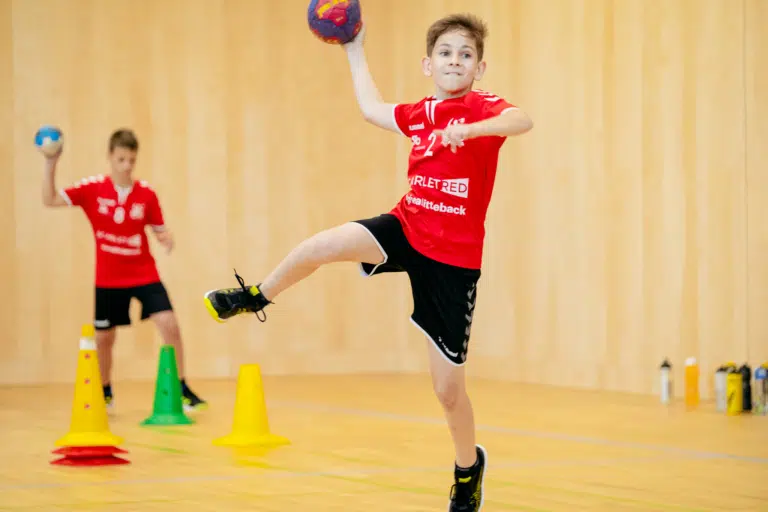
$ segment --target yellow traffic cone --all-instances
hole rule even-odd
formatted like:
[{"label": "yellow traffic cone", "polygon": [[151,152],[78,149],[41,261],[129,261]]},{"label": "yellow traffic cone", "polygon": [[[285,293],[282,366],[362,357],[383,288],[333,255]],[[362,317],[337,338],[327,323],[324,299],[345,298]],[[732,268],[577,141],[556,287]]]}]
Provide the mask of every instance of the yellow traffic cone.
[{"label": "yellow traffic cone", "polygon": [[232,431],[227,435],[213,440],[213,445],[242,447],[247,446],[276,446],[290,444],[289,440],[281,436],[275,435],[270,433],[265,404],[260,368],[257,364],[249,364],[240,366]]},{"label": "yellow traffic cone", "polygon": [[87,324],[82,327],[82,331],[76,376],[75,390],[70,428],[69,432],[55,442],[56,446],[72,446],[83,447],[106,446],[115,446],[122,443],[123,439],[112,434],[109,429],[107,414],[102,384],[100,378],[99,366],[96,348],[94,326]]}]

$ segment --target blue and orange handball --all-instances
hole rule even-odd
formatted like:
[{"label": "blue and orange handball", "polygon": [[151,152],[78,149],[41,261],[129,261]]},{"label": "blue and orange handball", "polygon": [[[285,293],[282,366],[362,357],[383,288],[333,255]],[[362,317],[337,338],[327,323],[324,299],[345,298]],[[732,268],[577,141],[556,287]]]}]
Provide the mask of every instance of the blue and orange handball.
[{"label": "blue and orange handball", "polygon": [[359,0],[311,0],[308,9],[308,22],[310,30],[321,40],[330,44],[345,44],[354,39],[362,27],[361,9]]}]

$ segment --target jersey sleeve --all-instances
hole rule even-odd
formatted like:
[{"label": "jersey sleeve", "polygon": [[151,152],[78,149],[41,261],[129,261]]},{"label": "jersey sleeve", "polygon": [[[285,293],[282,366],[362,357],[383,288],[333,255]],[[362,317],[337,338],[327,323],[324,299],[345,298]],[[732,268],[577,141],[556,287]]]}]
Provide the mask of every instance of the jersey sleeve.
[{"label": "jersey sleeve", "polygon": [[403,103],[401,104],[396,104],[393,113],[396,124],[403,135],[410,138],[412,134],[409,126],[411,125],[410,121],[415,111],[418,107],[418,104],[411,104]]},{"label": "jersey sleeve", "polygon": [[78,206],[87,209],[93,202],[93,198],[95,197],[98,179],[94,178],[83,178],[83,179],[59,190],[59,193],[70,206]]},{"label": "jersey sleeve", "polygon": [[492,93],[483,91],[478,91],[480,115],[481,120],[497,116],[509,110],[518,109],[517,106],[507,101],[503,98]]},{"label": "jersey sleeve", "polygon": [[147,210],[146,223],[155,231],[161,231],[165,230],[164,216],[160,204],[159,199],[156,193],[153,191],[147,205]]}]

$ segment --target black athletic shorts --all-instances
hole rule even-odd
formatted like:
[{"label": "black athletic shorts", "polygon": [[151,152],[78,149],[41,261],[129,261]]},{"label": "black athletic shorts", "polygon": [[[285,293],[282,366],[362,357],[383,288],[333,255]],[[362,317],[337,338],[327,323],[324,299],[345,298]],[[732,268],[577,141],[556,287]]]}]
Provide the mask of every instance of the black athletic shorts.
[{"label": "black athletic shorts", "polygon": [[120,288],[95,288],[95,310],[94,327],[98,330],[110,329],[117,326],[131,325],[129,313],[130,300],[134,297],[142,303],[141,319],[144,320],[154,313],[173,310],[170,299],[162,282],[158,282],[134,287]]},{"label": "black athletic shorts", "polygon": [[409,276],[414,304],[411,320],[435,345],[448,360],[455,365],[463,365],[466,361],[472,321],[476,302],[476,287],[481,274],[480,269],[468,269],[442,263],[429,258],[415,250],[407,240],[399,220],[393,214],[384,214],[376,217],[354,221],[366,227],[384,254],[384,262],[377,265],[365,263],[360,264],[363,275],[370,276],[392,272],[405,272]]}]

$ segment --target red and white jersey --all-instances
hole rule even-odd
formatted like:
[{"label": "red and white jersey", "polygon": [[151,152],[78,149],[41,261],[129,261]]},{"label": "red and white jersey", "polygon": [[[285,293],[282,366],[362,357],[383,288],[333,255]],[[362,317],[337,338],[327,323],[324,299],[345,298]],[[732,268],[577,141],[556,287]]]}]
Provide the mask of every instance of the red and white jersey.
[{"label": "red and white jersey", "polygon": [[145,228],[149,226],[157,230],[164,230],[164,221],[158,197],[145,181],[135,181],[130,188],[116,187],[109,176],[100,175],[84,179],[59,192],[71,206],[80,206],[91,223],[95,239],[96,255],[95,286],[100,287],[131,287],[160,281],[154,258],[151,254]]},{"label": "red and white jersey", "polygon": [[412,149],[409,157],[408,178],[410,190],[390,212],[401,220],[407,238],[415,249],[429,258],[448,264],[465,268],[480,269],[482,260],[486,215],[494,185],[499,151],[506,137],[488,136],[469,139],[454,154],[448,146],[442,146],[441,138],[432,132],[456,123],[472,123],[496,116],[508,110],[518,108],[503,99],[488,92],[474,90],[461,97],[442,100],[429,96],[414,104],[397,104],[394,109],[395,121],[401,132],[412,140]]}]

